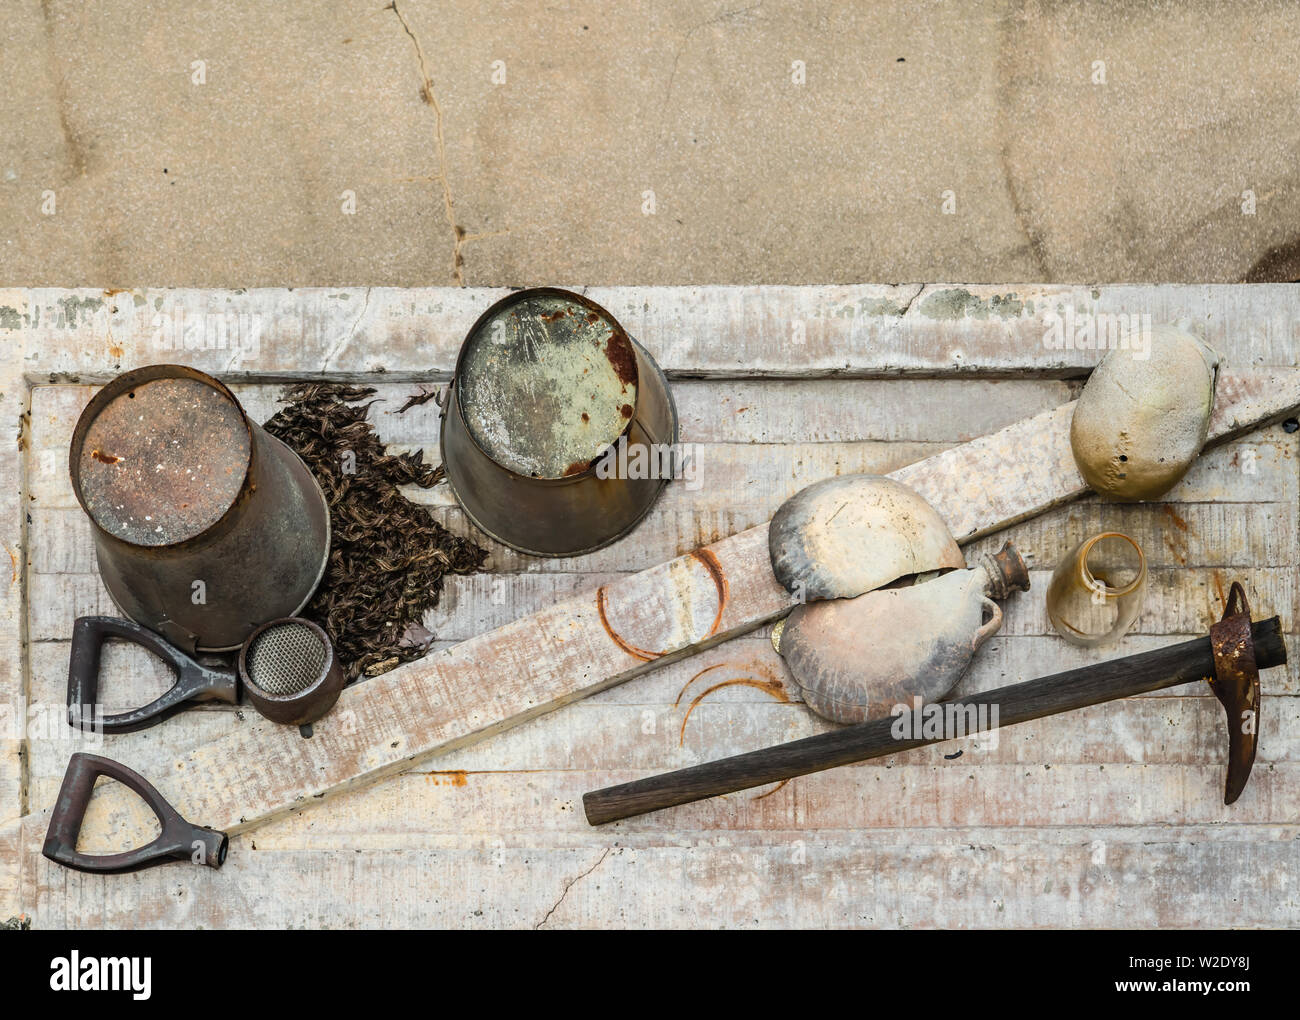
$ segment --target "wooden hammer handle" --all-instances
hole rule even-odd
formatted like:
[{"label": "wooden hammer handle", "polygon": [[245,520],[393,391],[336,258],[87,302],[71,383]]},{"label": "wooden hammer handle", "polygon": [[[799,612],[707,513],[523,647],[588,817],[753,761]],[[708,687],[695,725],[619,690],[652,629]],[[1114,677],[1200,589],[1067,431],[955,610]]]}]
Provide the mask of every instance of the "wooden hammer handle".
[{"label": "wooden hammer handle", "polygon": [[[582,800],[588,821],[595,825],[941,742],[948,737],[898,739],[892,732],[896,719],[890,716],[771,747],[587,793]],[[997,705],[997,727],[1004,727],[1147,692],[1173,687],[1214,676],[1214,659],[1209,636],[1135,655],[1123,657],[939,704],[955,708]],[[1286,652],[1278,617],[1252,624],[1256,664],[1262,669],[1286,663]]]}]

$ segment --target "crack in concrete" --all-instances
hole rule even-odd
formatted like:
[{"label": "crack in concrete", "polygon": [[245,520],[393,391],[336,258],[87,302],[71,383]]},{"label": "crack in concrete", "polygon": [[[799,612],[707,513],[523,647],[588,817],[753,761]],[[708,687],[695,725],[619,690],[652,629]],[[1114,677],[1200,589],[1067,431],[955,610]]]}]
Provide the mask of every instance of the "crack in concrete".
[{"label": "crack in concrete", "polygon": [[366,287],[363,303],[363,307],[354,321],[348,334],[331,348],[322,363],[322,370],[328,370],[330,366],[352,340],[355,336],[360,323],[364,317],[369,305],[373,287]]},{"label": "crack in concrete", "polygon": [[579,882],[588,876],[598,868],[613,850],[610,846],[592,866],[568,882],[565,886],[559,897],[541,920],[534,926],[535,930],[542,928],[562,903],[572,888]]},{"label": "crack in concrete", "polygon": [[1019,69],[1015,66],[1011,52],[1011,40],[1015,37],[1011,19],[1014,15],[1009,13],[1001,20],[994,68],[996,80],[995,89],[995,136],[1000,140],[999,157],[1005,186],[1015,225],[1025,240],[1028,251],[1034,262],[1043,283],[1054,280],[1050,270],[1047,247],[1042,234],[1033,227],[1016,183],[1012,165],[1011,150],[1013,134],[1007,121],[1007,111],[1011,106],[1015,76]]},{"label": "crack in concrete", "polygon": [[749,6],[729,11],[724,11],[695,25],[686,31],[675,54],[662,105],[666,109],[671,96],[673,85],[680,60],[692,36],[699,30],[745,14],[758,9],[763,5],[764,0],[759,0],[759,2]]},{"label": "crack in concrete", "polygon": [[434,178],[441,183],[446,217],[453,236],[452,260],[454,280],[457,286],[465,287],[461,249],[466,241],[488,235],[467,235],[464,229],[457,224],[447,170],[443,110],[437,98],[422,46],[396,1],[392,0],[387,9],[392,9],[414,46],[422,79],[421,96],[434,110],[437,163],[437,172]]},{"label": "crack in concrete", "polygon": [[925,289],[925,284],[916,285],[916,290],[910,295],[898,314],[899,319],[905,316],[912,305],[915,301]]},{"label": "crack in concrete", "polygon": [[86,153],[68,118],[69,97],[66,77],[55,64],[57,51],[54,27],[54,14],[51,8],[51,0],[42,0],[41,8],[48,55],[48,64],[53,86],[56,112],[72,177],[85,177],[87,172]]}]

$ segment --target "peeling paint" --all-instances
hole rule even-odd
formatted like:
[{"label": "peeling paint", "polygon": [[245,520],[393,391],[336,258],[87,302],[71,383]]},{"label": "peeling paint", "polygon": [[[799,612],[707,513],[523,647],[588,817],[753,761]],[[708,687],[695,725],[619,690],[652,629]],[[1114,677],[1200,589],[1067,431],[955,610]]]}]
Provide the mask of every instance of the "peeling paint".
[{"label": "peeling paint", "polygon": [[921,313],[933,319],[945,321],[955,321],[963,318],[988,319],[991,315],[1002,319],[1019,318],[1027,305],[1015,294],[996,294],[986,300],[978,297],[964,288],[952,288],[934,292],[923,300],[919,307]]},{"label": "peeling paint", "polygon": [[865,298],[858,302],[859,313],[868,316],[887,316],[900,317],[905,310],[896,302],[886,298]]},{"label": "peeling paint", "polygon": [[80,297],[74,295],[59,299],[56,303],[61,310],[66,321],[66,328],[75,328],[78,323],[78,314],[83,313],[88,320],[91,313],[103,307],[104,302],[102,298]]}]

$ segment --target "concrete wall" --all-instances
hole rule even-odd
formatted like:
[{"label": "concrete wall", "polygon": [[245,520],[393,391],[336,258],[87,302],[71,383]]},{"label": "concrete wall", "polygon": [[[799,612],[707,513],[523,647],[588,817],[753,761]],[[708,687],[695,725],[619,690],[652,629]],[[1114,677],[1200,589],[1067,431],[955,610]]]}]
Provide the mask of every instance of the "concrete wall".
[{"label": "concrete wall", "polygon": [[775,3],[770,0],[475,2],[280,0],[9,0],[0,11],[0,285],[138,286],[658,284],[889,281],[1219,281],[1300,279],[1300,118],[1300,6],[1279,2],[1137,4],[998,2]]}]

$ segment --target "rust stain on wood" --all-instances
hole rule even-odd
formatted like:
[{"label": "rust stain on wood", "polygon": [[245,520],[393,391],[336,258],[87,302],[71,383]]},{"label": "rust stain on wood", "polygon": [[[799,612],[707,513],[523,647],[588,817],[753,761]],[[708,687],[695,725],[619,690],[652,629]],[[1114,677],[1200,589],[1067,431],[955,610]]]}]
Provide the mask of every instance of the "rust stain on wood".
[{"label": "rust stain on wood", "polygon": [[707,636],[711,636],[718,631],[729,598],[729,588],[726,576],[715,553],[709,547],[694,549],[690,555],[702,564],[714,582],[718,593],[718,608],[712,625]]},{"label": "rust stain on wood", "polygon": [[698,671],[683,685],[674,702],[674,708],[679,707],[682,699],[686,691],[698,678],[711,671],[729,666],[729,663],[724,662],[714,664]]},{"label": "rust stain on wood", "polygon": [[755,796],[751,798],[752,802],[764,799],[778,792],[793,780],[788,778],[780,781],[771,789]]},{"label": "rust stain on wood", "polygon": [[[690,557],[702,565],[715,585],[718,599],[718,606],[708,632],[701,637],[691,636],[694,642],[718,633],[729,598],[729,585],[716,555],[710,548],[699,548],[691,551]],[[634,645],[619,634],[609,622],[608,609],[607,585],[599,588],[596,594],[598,614],[603,628],[610,637],[623,651],[643,661],[652,661],[664,655],[667,651],[652,651]]]},{"label": "rust stain on wood", "polygon": [[692,700],[683,718],[679,732],[679,746],[684,746],[685,728],[695,708],[710,694],[721,689],[734,686],[747,686],[767,693],[781,703],[790,704],[790,700],[780,681],[767,681],[744,677],[737,677],[713,684]]},{"label": "rust stain on wood", "polygon": [[654,652],[639,648],[624,640],[610,625],[607,614],[607,597],[606,592],[607,586],[602,586],[597,590],[596,598],[599,617],[604,630],[619,647],[628,654],[643,661],[651,661],[661,656],[663,652]]},{"label": "rust stain on wood", "polygon": [[686,726],[695,708],[712,693],[721,689],[734,686],[747,686],[765,693],[784,704],[792,703],[785,689],[784,682],[774,674],[766,664],[756,661],[742,666],[728,662],[716,663],[697,672],[683,685],[674,703],[674,708],[679,707],[686,692],[696,680],[708,673],[720,669],[731,669],[739,673],[759,674],[760,680],[750,675],[737,676],[711,685],[691,701],[683,718],[679,731],[679,746],[683,746]]},{"label": "rust stain on wood", "polygon": [[1170,553],[1182,565],[1187,564],[1189,523],[1175,511],[1172,506],[1167,504],[1162,507],[1163,513],[1173,525],[1176,530],[1168,532],[1164,535],[1164,542]]},{"label": "rust stain on wood", "polygon": [[[696,706],[713,692],[731,686],[747,686],[767,693],[783,704],[792,704],[782,681],[774,676],[764,664],[754,662],[750,668],[770,678],[766,680],[758,680],[751,677],[735,677],[712,685],[692,700],[682,721],[679,731],[679,746],[684,746],[684,736],[687,723]],[[734,668],[731,663],[724,662],[709,666],[697,672],[683,685],[674,703],[674,707],[678,707],[687,689],[704,674],[723,668]],[[784,779],[768,790],[751,797],[751,801],[762,800],[778,792],[792,780]]]}]

